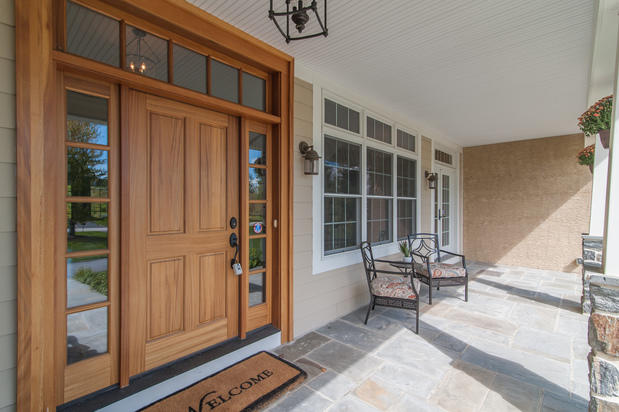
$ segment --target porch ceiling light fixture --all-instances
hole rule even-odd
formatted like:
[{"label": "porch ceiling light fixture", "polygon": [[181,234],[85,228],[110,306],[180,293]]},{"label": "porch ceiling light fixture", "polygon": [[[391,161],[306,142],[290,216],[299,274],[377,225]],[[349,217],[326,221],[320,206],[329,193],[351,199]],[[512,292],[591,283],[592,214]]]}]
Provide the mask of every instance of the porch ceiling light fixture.
[{"label": "porch ceiling light fixture", "polygon": [[[273,6],[274,1],[270,0],[269,19],[271,19],[279,31],[284,37],[287,43],[293,40],[298,40],[311,38],[321,36],[327,37],[328,33],[327,24],[327,0],[323,0],[323,18],[321,18],[316,0],[312,0],[308,6],[303,6],[303,0],[299,0],[296,6],[293,5],[291,10],[291,4],[295,0],[284,0],[286,7],[286,11],[276,12]],[[322,31],[314,33],[301,35],[294,37],[290,35],[290,26],[292,22],[299,34],[303,32],[310,19],[310,14],[307,12],[313,12],[319,26]],[[285,17],[285,32],[278,21],[278,17]],[[277,3],[283,0],[276,0]]]},{"label": "porch ceiling light fixture", "polygon": [[303,140],[299,145],[299,149],[304,158],[304,175],[319,175],[319,159],[322,157],[314,150],[313,145],[310,145]]},{"label": "porch ceiling light fixture", "polygon": [[[132,71],[142,74],[151,66],[153,66],[159,63],[156,54],[148,43],[145,38],[147,34],[145,31],[137,28],[133,28],[132,31],[135,37],[132,41],[128,43],[126,47],[129,48],[134,43],[136,43],[136,53],[126,54],[129,59],[128,67]],[[149,52],[154,58],[146,56],[145,52]],[[147,62],[150,64],[147,66]]]},{"label": "porch ceiling light fixture", "polygon": [[425,177],[428,182],[428,188],[431,190],[436,189],[437,185],[438,175],[437,173],[433,173],[426,171],[425,172]]}]

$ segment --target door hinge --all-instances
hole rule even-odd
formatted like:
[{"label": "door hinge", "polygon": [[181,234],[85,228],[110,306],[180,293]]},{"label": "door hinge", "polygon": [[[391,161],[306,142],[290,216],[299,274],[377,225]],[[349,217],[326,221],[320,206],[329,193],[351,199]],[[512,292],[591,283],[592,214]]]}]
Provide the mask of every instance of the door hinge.
[{"label": "door hinge", "polygon": [[279,220],[275,219],[273,221],[273,227],[276,228],[278,227],[278,221]]}]

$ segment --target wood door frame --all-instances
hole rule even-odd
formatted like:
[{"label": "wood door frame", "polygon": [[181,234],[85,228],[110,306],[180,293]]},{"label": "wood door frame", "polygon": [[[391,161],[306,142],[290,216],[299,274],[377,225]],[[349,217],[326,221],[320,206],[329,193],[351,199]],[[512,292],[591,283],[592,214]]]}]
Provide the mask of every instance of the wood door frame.
[{"label": "wood door frame", "polygon": [[61,149],[50,135],[57,133],[58,111],[55,104],[59,68],[84,74],[202,107],[273,124],[273,135],[278,144],[274,154],[276,172],[273,215],[279,222],[279,229],[273,239],[278,259],[275,263],[273,324],[282,331],[282,343],[293,339],[292,303],[293,207],[293,137],[292,133],[294,65],[292,57],[254,38],[198,8],[180,0],[88,0],[84,2],[116,9],[181,36],[196,44],[204,44],[221,54],[247,63],[269,73],[271,81],[272,104],[270,114],[184,89],[63,52],[55,49],[58,39],[64,35],[54,30],[63,9],[58,1],[36,0],[20,0],[15,3],[16,37],[16,114],[17,136],[17,344],[17,408],[21,411],[53,411],[58,403],[56,374],[48,372],[55,369],[55,312],[49,308],[55,307],[55,276],[48,276],[49,268],[56,265],[58,252],[55,240],[65,224],[55,220],[57,204],[65,197],[53,190],[58,178],[57,157]]}]

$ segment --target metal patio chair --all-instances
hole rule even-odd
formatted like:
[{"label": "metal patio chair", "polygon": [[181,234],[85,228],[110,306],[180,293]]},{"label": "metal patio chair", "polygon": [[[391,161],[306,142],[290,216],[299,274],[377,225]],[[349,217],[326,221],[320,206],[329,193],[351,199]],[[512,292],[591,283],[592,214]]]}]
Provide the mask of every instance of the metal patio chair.
[{"label": "metal patio chair", "polygon": [[[468,272],[466,268],[465,256],[440,249],[438,238],[438,234],[428,233],[418,233],[408,235],[408,242],[413,258],[413,269],[415,276],[422,282],[429,286],[429,304],[432,304],[432,290],[435,285],[439,291],[441,286],[456,286],[465,285],[465,301],[468,302]],[[461,264],[449,264],[441,261],[441,253],[445,255],[452,255],[461,259]]]},{"label": "metal patio chair", "polygon": [[371,244],[366,241],[361,243],[360,248],[371,298],[370,301],[364,323],[367,324],[370,312],[376,305],[413,310],[416,312],[416,321],[415,332],[418,333],[419,329],[419,296],[418,292],[420,284],[418,279],[414,279],[412,270],[409,274],[404,275],[399,271],[384,270],[376,268],[376,263],[383,263],[388,264],[393,262],[386,260],[374,259]]}]

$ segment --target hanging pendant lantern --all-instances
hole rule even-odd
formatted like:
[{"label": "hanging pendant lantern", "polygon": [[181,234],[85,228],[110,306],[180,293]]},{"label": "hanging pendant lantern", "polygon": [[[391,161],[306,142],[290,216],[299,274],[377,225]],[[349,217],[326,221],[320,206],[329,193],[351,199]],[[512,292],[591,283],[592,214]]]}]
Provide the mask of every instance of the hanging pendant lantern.
[{"label": "hanging pendant lantern", "polygon": [[[319,8],[316,0],[312,0],[308,6],[304,6],[303,0],[298,0],[297,4],[291,7],[292,0],[284,0],[286,7],[286,11],[275,12],[273,5],[274,1],[270,0],[269,18],[273,21],[278,30],[284,37],[287,43],[293,40],[298,40],[311,38],[321,36],[327,37],[328,33],[327,24],[327,0],[323,0],[323,15],[321,19]],[[302,34],[306,28],[311,19],[312,13],[315,18],[321,31],[308,34]],[[292,22],[299,35],[295,37],[290,34],[290,26]],[[285,32],[277,18],[280,20],[286,19],[285,24]],[[281,3],[281,0],[275,0]]]}]

